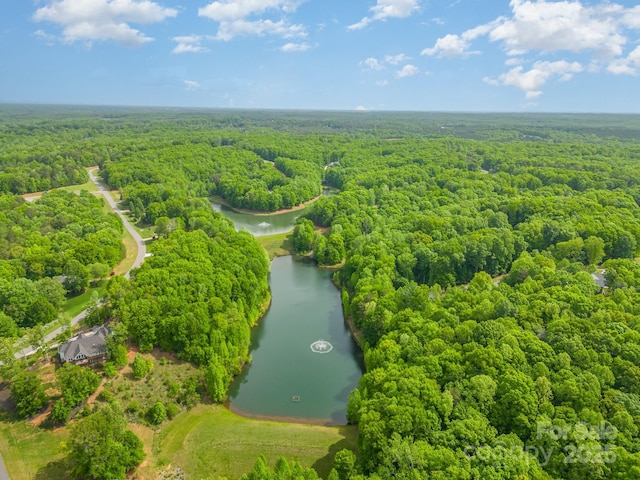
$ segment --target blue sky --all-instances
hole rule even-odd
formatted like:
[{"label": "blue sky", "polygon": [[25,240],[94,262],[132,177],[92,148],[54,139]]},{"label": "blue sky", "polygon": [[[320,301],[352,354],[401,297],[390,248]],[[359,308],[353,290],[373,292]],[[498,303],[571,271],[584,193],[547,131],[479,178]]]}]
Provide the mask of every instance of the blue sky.
[{"label": "blue sky", "polygon": [[374,0],[2,0],[0,7],[0,102],[206,107],[366,110],[624,112],[640,114],[640,5],[629,1]]}]

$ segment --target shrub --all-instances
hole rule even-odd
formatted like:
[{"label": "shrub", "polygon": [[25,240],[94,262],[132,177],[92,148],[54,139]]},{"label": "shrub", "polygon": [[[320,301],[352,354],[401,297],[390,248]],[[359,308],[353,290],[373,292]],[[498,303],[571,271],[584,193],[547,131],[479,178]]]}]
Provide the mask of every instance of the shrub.
[{"label": "shrub", "polygon": [[174,403],[168,403],[166,407],[167,418],[169,419],[173,419],[180,411],[180,407],[179,407]]},{"label": "shrub", "polygon": [[55,424],[65,424],[68,420],[72,407],[65,402],[64,397],[54,402],[50,416],[51,421]]},{"label": "shrub", "polygon": [[145,359],[139,354],[136,355],[132,364],[132,373],[135,379],[141,379],[145,377],[149,372],[149,365]]},{"label": "shrub", "polygon": [[162,423],[167,417],[167,412],[165,407],[163,403],[158,401],[147,411],[147,418],[152,425],[158,425]]},{"label": "shrub", "polygon": [[117,376],[118,372],[116,366],[111,362],[109,362],[104,365],[104,371],[105,375],[109,378],[113,378]]}]

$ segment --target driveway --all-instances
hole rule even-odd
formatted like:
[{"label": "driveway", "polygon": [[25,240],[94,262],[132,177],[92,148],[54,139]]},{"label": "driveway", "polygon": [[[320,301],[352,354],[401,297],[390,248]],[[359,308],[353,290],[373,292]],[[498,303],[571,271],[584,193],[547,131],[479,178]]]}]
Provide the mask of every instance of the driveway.
[{"label": "driveway", "polygon": [[[124,274],[126,278],[129,278],[131,270],[140,266],[144,261],[146,253],[146,246],[144,241],[129,221],[123,212],[119,208],[117,204],[104,186],[94,174],[95,170],[90,170],[89,173],[90,178],[98,188],[100,193],[106,200],[114,212],[119,215],[123,222],[124,226],[134,239],[138,246],[138,250],[136,258],[133,264],[128,271]],[[31,345],[19,351],[15,354],[16,358],[21,358],[34,354],[34,349]],[[71,319],[71,327],[75,326],[86,317],[87,311],[85,310]],[[56,336],[62,332],[65,327],[60,327],[50,333],[45,338],[46,342],[51,342]],[[0,480],[3,480],[1,476]]]}]

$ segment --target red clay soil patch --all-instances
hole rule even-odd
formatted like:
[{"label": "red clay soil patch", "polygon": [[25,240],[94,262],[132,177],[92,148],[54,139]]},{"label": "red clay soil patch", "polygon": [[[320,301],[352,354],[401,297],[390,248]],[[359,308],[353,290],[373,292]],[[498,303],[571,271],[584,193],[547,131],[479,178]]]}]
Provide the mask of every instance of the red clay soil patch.
[{"label": "red clay soil patch", "polygon": [[37,415],[30,420],[29,421],[30,424],[37,427],[41,425],[47,418],[52,410],[53,402],[49,402],[46,409],[42,412]]},{"label": "red clay soil patch", "polygon": [[86,401],[86,405],[92,406],[95,401],[104,388],[105,380],[106,382],[106,377],[103,377],[100,383],[95,392],[88,397]]}]

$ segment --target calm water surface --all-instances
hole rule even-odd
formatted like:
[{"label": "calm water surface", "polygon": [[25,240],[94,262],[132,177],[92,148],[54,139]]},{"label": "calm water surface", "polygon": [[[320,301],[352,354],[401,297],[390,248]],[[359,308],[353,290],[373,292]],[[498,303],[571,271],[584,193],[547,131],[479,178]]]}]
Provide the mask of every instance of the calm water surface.
[{"label": "calm water surface", "polygon": [[259,215],[255,215],[239,213],[228,207],[215,202],[210,202],[215,210],[220,212],[234,223],[236,230],[246,229],[255,236],[267,235],[281,233],[289,231],[293,229],[297,218],[305,212],[305,209],[281,214]]},{"label": "calm water surface", "polygon": [[[270,281],[272,293],[272,304],[268,312],[252,333],[252,362],[232,383],[229,393],[230,408],[238,413],[251,416],[334,424],[345,424],[347,398],[350,391],[355,388],[362,373],[360,352],[343,320],[339,290],[330,282],[331,272],[317,268],[311,263],[296,261],[290,256],[273,259],[271,266]],[[330,343],[334,349],[327,353],[314,353],[309,345],[321,339]]]},{"label": "calm water surface", "polygon": [[[229,207],[213,201],[211,203],[214,210],[220,212],[234,223],[236,230],[245,229],[255,236],[268,235],[287,232],[294,228],[297,218],[306,213],[306,208],[295,211],[280,214],[256,215],[241,213],[235,211]],[[335,194],[335,190],[328,188],[324,188],[322,192],[323,196],[331,196]]]}]

